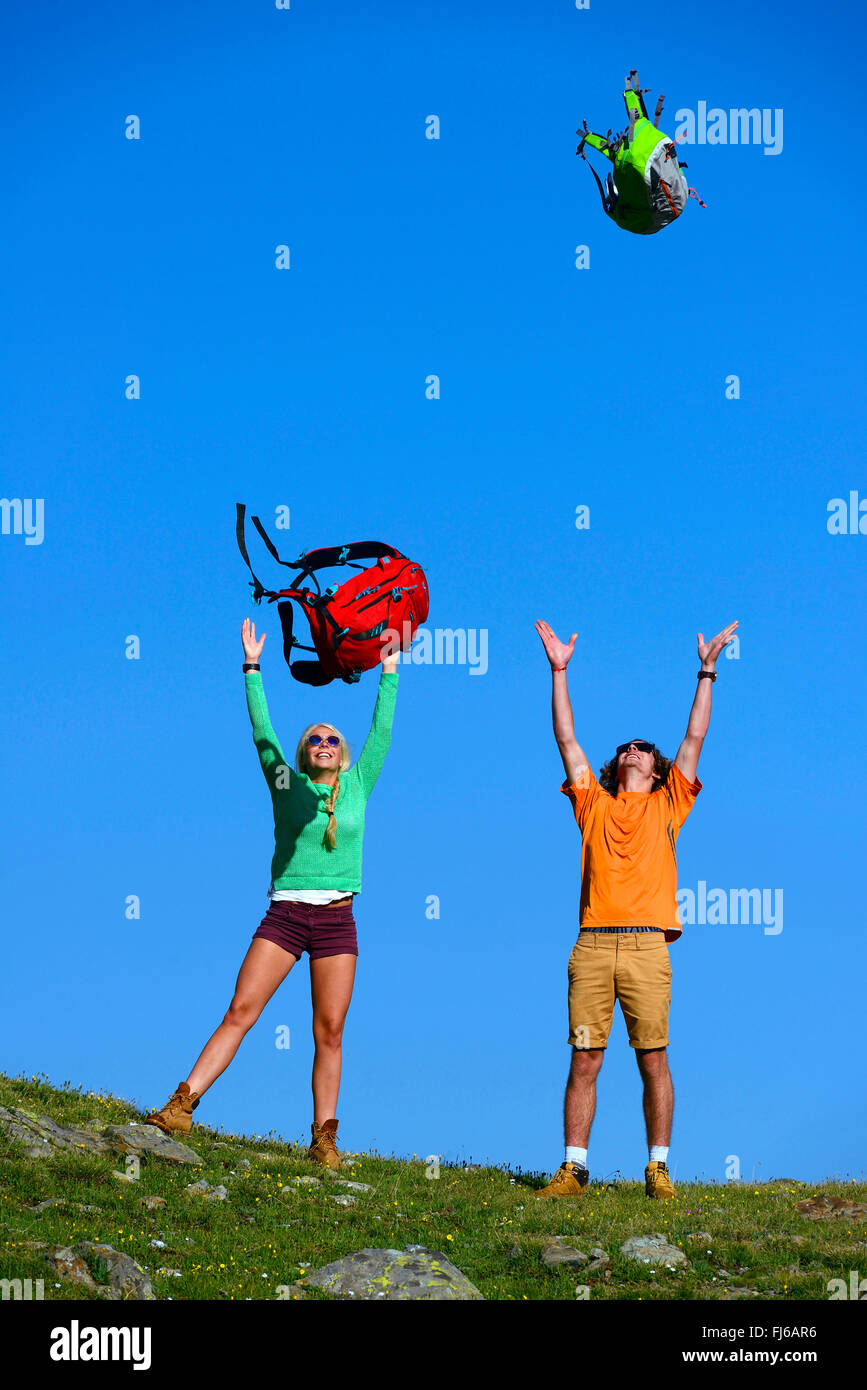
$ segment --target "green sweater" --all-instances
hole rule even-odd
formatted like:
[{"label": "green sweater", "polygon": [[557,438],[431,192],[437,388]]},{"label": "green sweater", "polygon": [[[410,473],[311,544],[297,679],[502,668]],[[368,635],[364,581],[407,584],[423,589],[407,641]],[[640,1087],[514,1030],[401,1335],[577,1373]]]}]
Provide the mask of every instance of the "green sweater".
[{"label": "green sweater", "polygon": [[270,870],[274,889],[339,889],[355,893],[361,890],[362,848],[366,803],[381,770],[389,747],[398,680],[397,672],[382,672],[369,734],[357,762],[340,775],[340,788],[335,807],[336,843],[333,849],[323,843],[328,817],[324,809],[332,790],[331,785],[314,783],[307,774],[300,774],[288,765],[271,724],[260,672],[245,672],[245,690],[255,743],[272,799],[274,821],[275,849]]}]

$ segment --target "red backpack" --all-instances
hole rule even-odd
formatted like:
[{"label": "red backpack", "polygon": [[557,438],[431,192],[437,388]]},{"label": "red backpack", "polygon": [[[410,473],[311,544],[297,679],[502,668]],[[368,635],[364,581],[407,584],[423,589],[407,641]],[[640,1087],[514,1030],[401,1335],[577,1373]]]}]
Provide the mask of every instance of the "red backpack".
[{"label": "red backpack", "polygon": [[[266,590],[251,568],[244,536],[245,505],[236,503],[236,534],[240,552],[252,575],[253,602],[260,603],[263,597],[277,604],[282,626],[284,656],[293,678],[311,685],[324,685],[339,677],[350,684],[379,662],[383,644],[382,635],[389,628],[400,633],[400,647],[407,648],[418,627],[429,615],[428,585],[423,570],[392,547],[379,541],[359,542],[308,551],[292,562],[282,560],[256,515],[251,518],[272,556],[281,564],[299,571],[292,588],[276,591]],[[342,564],[360,571],[343,583],[321,590],[315,571]],[[309,623],[314,646],[303,646],[293,634],[293,602],[299,602]],[[291,662],[292,648],[316,652],[318,660]],[[316,591],[298,586],[307,575],[312,579]],[[370,569],[353,561],[372,559],[377,561]]]}]

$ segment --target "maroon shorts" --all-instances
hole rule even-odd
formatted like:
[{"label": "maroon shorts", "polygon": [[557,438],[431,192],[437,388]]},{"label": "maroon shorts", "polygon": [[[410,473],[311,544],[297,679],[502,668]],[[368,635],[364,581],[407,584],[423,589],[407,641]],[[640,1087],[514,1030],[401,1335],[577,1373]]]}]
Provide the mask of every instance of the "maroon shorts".
[{"label": "maroon shorts", "polygon": [[300,959],[305,949],[309,952],[311,960],[342,954],[358,955],[356,930],[351,901],[344,905],[312,905],[282,900],[272,901],[253,938],[261,938],[271,941]]}]

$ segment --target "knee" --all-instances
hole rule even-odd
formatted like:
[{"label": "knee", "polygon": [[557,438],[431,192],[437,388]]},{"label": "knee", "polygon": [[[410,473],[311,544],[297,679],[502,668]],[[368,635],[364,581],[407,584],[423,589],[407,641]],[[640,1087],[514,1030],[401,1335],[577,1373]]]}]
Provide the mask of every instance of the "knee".
[{"label": "knee", "polygon": [[342,1045],[343,1020],[327,1018],[314,1019],[313,1028],[313,1034],[316,1047],[331,1050],[338,1050]]},{"label": "knee", "polygon": [[571,1076],[588,1079],[595,1078],[601,1068],[604,1056],[604,1049],[582,1049],[574,1048],[571,1064]]},{"label": "knee", "polygon": [[224,1017],[224,1023],[234,1028],[245,1032],[249,1030],[258,1018],[260,1010],[253,1002],[241,996],[235,996],[232,1001]]},{"label": "knee", "polygon": [[665,1048],[649,1050],[636,1050],[636,1060],[642,1076],[646,1079],[654,1079],[666,1076],[668,1072],[667,1053]]}]

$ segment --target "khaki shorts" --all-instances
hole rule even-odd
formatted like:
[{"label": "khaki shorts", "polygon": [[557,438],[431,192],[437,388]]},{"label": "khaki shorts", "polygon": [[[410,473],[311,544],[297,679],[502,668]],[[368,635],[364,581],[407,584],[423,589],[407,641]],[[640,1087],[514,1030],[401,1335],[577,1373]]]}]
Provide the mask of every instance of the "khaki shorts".
[{"label": "khaki shorts", "polygon": [[614,1016],[615,1001],[619,1000],[628,1031],[630,1045],[636,1049],[660,1048],[668,1045],[668,1020],[671,992],[671,970],[668,948],[662,932],[633,933],[625,934],[582,932],[571,952],[568,965],[569,1044],[580,1049],[606,1048]]}]

